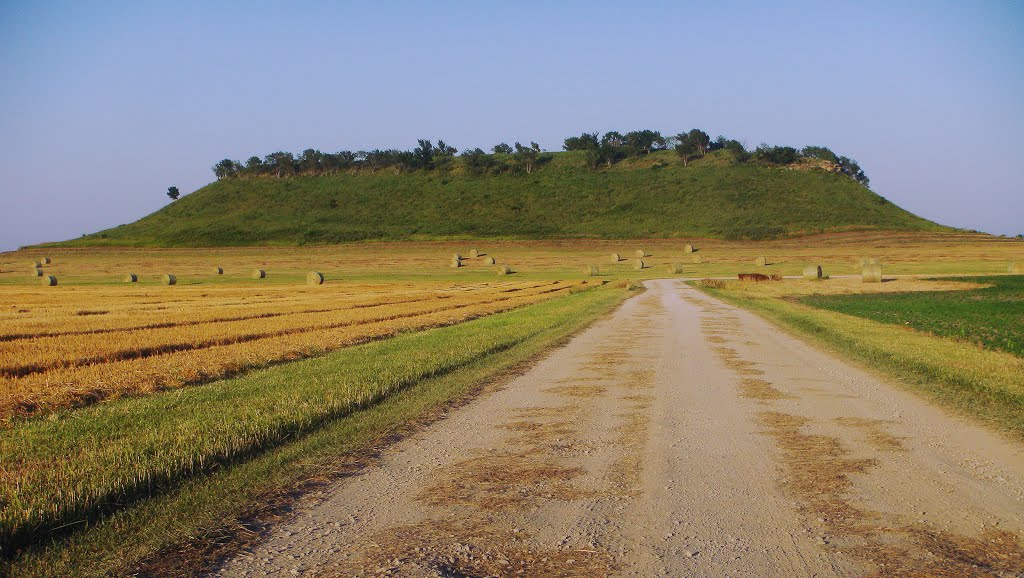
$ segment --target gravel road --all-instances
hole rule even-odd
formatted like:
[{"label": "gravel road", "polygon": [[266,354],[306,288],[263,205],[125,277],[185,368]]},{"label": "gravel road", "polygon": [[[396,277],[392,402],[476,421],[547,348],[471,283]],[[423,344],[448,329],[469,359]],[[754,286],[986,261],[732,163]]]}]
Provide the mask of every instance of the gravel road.
[{"label": "gravel road", "polygon": [[298,503],[294,517],[276,527],[257,545],[225,562],[215,576],[863,576],[1020,576],[1024,570],[1024,453],[1022,445],[940,410],[920,398],[785,333],[755,315],[717,301],[680,282],[650,281],[645,291],[504,386],[456,410],[445,419],[390,447],[377,464]]}]

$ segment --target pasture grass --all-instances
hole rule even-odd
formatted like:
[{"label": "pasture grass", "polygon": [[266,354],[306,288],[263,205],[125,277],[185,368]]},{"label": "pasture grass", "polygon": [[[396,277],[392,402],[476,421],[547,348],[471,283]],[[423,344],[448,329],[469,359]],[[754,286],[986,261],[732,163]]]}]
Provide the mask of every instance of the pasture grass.
[{"label": "pasture grass", "polygon": [[442,406],[559,342],[621,302],[628,293],[607,288],[577,292],[539,304],[445,328],[405,335],[203,386],[119,401],[23,423],[0,438],[0,462],[5,464],[2,526],[5,554],[0,570],[19,575],[100,575],[125,572],[152,553],[170,548],[188,536],[204,538],[251,512],[263,500],[315,476],[328,474],[338,467],[339,455],[359,448]]},{"label": "pasture grass", "polygon": [[814,295],[800,298],[800,302],[821,309],[825,309],[889,324],[909,327],[937,335],[956,339],[990,349],[1004,351],[1024,357],[1024,276],[993,276],[973,278],[974,282],[988,284],[988,287],[964,291],[937,291],[864,295]]},{"label": "pasture grass", "polygon": [[559,238],[594,237],[626,239],[653,236],[676,237],[765,238],[848,229],[950,230],[901,209],[846,176],[817,170],[802,170],[727,162],[728,152],[714,152],[684,168],[672,151],[663,151],[596,170],[587,167],[585,152],[559,152],[531,174],[467,175],[458,171],[348,171],[334,175],[275,178],[226,179],[214,182],[136,222],[68,241],[64,245],[221,246],[334,243],[375,239],[473,237],[506,238]]}]

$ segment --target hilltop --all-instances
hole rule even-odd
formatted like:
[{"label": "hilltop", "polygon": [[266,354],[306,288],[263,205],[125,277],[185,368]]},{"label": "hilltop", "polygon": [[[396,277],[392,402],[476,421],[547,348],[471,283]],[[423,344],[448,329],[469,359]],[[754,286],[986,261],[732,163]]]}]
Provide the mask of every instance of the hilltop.
[{"label": "hilltop", "polygon": [[[803,159],[785,165],[740,161],[732,151],[722,148],[691,159],[685,165],[674,150],[659,150],[597,166],[588,150],[541,154],[529,171],[473,172],[464,157],[455,157],[447,167],[423,170],[389,167],[374,169],[358,168],[316,175],[232,177],[220,179],[138,221],[62,243],[66,245],[227,246],[270,244],[315,244],[374,239],[477,237],[508,238],[598,237],[603,238],[702,237],[734,239],[766,239],[845,230],[949,230],[892,204],[828,162]],[[498,161],[511,155],[494,154]]]}]

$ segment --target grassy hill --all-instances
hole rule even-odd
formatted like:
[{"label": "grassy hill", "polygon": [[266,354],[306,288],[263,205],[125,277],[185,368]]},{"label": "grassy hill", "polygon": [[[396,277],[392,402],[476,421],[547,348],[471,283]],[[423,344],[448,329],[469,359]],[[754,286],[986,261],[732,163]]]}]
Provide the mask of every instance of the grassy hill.
[{"label": "grassy hill", "polygon": [[905,211],[846,176],[817,169],[802,170],[733,162],[727,151],[716,151],[684,168],[671,151],[662,151],[637,159],[629,159],[606,169],[588,169],[582,152],[553,153],[551,160],[530,174],[466,175],[460,169],[396,174],[394,170],[277,179],[267,177],[219,180],[140,220],[64,243],[71,245],[200,246],[325,243],[371,239],[465,237],[537,238],[559,237],[645,238],[650,237],[709,237],[758,239],[854,229],[942,230],[946,228]]}]

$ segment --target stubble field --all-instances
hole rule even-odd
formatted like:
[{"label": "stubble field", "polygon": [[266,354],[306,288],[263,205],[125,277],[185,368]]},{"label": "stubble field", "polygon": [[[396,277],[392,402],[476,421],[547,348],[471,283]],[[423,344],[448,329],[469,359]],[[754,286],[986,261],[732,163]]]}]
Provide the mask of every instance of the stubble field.
[{"label": "stubble field", "polygon": [[[770,242],[691,241],[698,251],[688,254],[683,240],[419,241],[328,246],[201,249],[33,249],[0,255],[0,539],[4,567],[30,574],[119,572],[188,535],[198,536],[308,473],[296,448],[317,436],[337,436],[319,451],[325,461],[342,447],[352,449],[447,401],[552,345],[621,302],[631,282],[645,279],[734,277],[739,271],[798,276],[806,264],[821,264],[832,280],[764,285],[759,291],[779,291],[772,304],[803,294],[969,289],[977,286],[967,281],[918,281],[908,277],[1005,274],[1009,261],[1024,257],[1024,242],[971,234],[850,233]],[[863,257],[880,258],[885,276],[902,276],[898,282],[866,285],[853,278]],[[364,409],[396,402],[358,436],[340,434]],[[429,401],[408,401],[400,392],[437,381]],[[46,256],[43,273],[57,277],[57,286],[42,286],[29,270]],[[184,489],[192,512],[189,522],[172,522]],[[310,270],[325,274],[323,286],[304,283]],[[154,531],[146,524],[164,515],[167,531]],[[458,269],[449,265],[455,252],[466,258]],[[177,285],[162,285],[163,274],[175,274]],[[644,268],[636,268],[636,250],[644,250]],[[250,278],[255,268],[266,270],[266,279]],[[511,275],[497,275],[499,265],[509,265]],[[123,282],[125,274],[138,275],[138,283]],[[112,548],[124,556],[102,554]],[[235,476],[234,487],[222,475]]]}]

